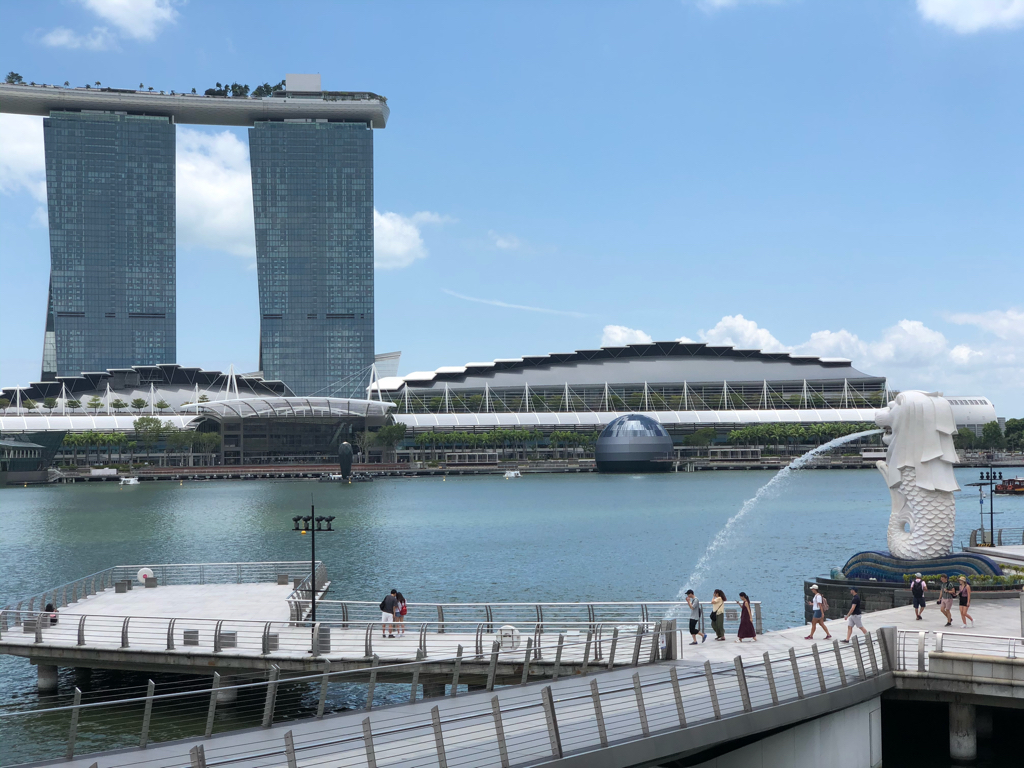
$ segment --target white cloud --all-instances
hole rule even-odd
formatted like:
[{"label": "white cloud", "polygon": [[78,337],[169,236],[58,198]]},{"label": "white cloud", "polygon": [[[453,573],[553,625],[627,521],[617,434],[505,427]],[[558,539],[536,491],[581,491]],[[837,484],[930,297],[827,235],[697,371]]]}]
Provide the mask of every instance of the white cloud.
[{"label": "white cloud", "polygon": [[213,133],[180,126],[177,130],[176,175],[177,199],[177,238],[179,246],[187,248],[206,248],[251,258],[255,257],[255,241],[251,179],[247,145],[229,130]]},{"label": "white cloud", "polygon": [[58,27],[41,36],[41,42],[50,47],[58,47],[71,49],[104,50],[116,47],[116,40],[105,27],[94,27],[91,33],[83,35],[64,27]]},{"label": "white cloud", "polygon": [[743,349],[755,349],[767,352],[791,351],[777,339],[767,330],[758,326],[756,322],[746,319],[740,314],[733,316],[725,316],[714,327],[707,331],[700,329],[699,334],[701,341],[710,345],[732,346]]},{"label": "white cloud", "polygon": [[950,315],[947,319],[954,323],[962,325],[973,325],[996,336],[1001,339],[1010,340],[1016,339],[1024,340],[1024,311],[1013,309],[1004,311],[994,310],[978,314],[960,313]]},{"label": "white cloud", "polygon": [[951,29],[960,34],[970,34],[989,29],[1011,29],[1024,24],[1024,0],[917,0],[917,9],[921,16],[928,21]]},{"label": "white cloud", "polygon": [[9,114],[0,114],[0,192],[11,195],[26,191],[36,200],[42,203],[46,202],[44,143],[42,117]]},{"label": "white cloud", "polygon": [[652,342],[652,337],[641,330],[618,325],[606,325],[603,330],[601,346],[624,346],[630,344],[644,344]]},{"label": "white cloud", "polygon": [[455,221],[449,217],[427,211],[414,213],[410,218],[393,212],[381,213],[374,209],[375,250],[374,263],[376,269],[397,269],[407,267],[417,260],[427,258],[428,252],[424,243],[419,224],[441,224]]},{"label": "white cloud", "polygon": [[520,247],[521,241],[513,235],[507,234],[500,234],[492,230],[487,232],[496,247],[503,250],[512,250]]},{"label": "white cloud", "polygon": [[81,0],[84,6],[119,29],[126,36],[134,39],[147,41],[154,40],[161,27],[175,21],[178,15],[169,0]]},{"label": "white cloud", "polygon": [[567,316],[581,318],[586,316],[583,313],[530,306],[514,304],[494,299],[485,299],[467,296],[447,289],[442,289],[443,292],[456,298],[466,301],[506,308],[534,312]]}]

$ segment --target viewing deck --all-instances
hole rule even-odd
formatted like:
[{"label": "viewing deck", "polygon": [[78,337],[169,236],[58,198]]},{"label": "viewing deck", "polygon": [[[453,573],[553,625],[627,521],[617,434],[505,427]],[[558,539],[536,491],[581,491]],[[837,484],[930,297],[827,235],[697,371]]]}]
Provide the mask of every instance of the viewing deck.
[{"label": "viewing deck", "polygon": [[18,114],[48,116],[51,111],[107,111],[170,117],[174,123],[246,126],[265,120],[305,119],[354,122],[365,122],[379,129],[385,128],[390,112],[385,99],[372,93],[345,93],[323,92],[320,98],[300,97],[233,98],[192,94],[172,94],[104,88],[86,89],[44,85],[0,84],[0,112]]}]

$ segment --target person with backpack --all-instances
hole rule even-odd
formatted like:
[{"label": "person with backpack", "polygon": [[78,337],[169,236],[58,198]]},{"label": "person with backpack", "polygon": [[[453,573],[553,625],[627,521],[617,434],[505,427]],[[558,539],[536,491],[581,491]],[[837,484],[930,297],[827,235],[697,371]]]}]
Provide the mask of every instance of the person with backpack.
[{"label": "person with backpack", "polygon": [[825,632],[825,640],[831,639],[831,635],[829,632],[825,622],[825,615],[828,609],[828,603],[826,599],[820,592],[818,584],[812,584],[810,588],[813,595],[812,600],[807,603],[812,607],[811,633],[804,639],[813,640],[816,629],[819,624]]},{"label": "person with backpack", "polygon": [[927,590],[927,585],[922,578],[922,574],[918,572],[911,584],[911,590],[916,618],[916,620],[922,620],[922,613],[926,605],[924,594]]}]

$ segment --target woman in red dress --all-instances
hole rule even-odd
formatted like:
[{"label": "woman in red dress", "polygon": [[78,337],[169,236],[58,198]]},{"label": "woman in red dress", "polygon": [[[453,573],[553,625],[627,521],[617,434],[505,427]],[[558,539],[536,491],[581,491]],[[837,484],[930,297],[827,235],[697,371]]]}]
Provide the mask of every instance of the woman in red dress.
[{"label": "woman in red dress", "polygon": [[750,638],[757,641],[755,628],[752,619],[752,611],[749,598],[745,592],[739,592],[741,600],[736,602],[741,606],[741,611],[737,642],[742,642],[743,639]]}]

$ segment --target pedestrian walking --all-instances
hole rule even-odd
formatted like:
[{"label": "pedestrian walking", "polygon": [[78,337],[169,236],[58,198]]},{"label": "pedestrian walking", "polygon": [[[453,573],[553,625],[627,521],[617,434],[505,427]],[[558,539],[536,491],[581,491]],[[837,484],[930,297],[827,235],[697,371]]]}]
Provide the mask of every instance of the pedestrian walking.
[{"label": "pedestrian walking", "polygon": [[755,627],[752,618],[752,610],[749,598],[745,592],[739,592],[741,600],[736,602],[741,608],[739,628],[736,642],[741,642],[745,639],[749,638],[756,642],[757,640]]},{"label": "pedestrian walking", "polygon": [[396,608],[394,616],[396,625],[396,634],[403,637],[405,633],[405,616],[407,612],[407,604],[406,600],[400,591],[395,592],[396,602]]},{"label": "pedestrian walking", "polygon": [[690,609],[689,626],[689,630],[692,640],[691,645],[697,645],[697,636],[700,635],[702,644],[707,638],[706,632],[703,631],[703,617],[702,608],[692,589],[688,589],[685,594],[687,604]]},{"label": "pedestrian walking", "polygon": [[392,589],[390,593],[385,597],[380,605],[382,629],[382,637],[386,637],[394,638],[395,622],[395,612],[397,604],[397,590]]},{"label": "pedestrian walking", "polygon": [[959,589],[958,593],[959,601],[959,609],[964,629],[966,629],[968,619],[971,623],[971,627],[973,627],[973,619],[968,612],[971,601],[971,587],[967,581],[966,577],[961,575],[959,578]]},{"label": "pedestrian walking", "polygon": [[869,633],[864,627],[862,622],[861,607],[861,598],[856,588],[850,587],[851,599],[851,606],[846,616],[848,627],[846,639],[842,640],[843,643],[849,643],[854,627],[859,628],[866,637]]},{"label": "pedestrian walking", "polygon": [[913,599],[913,605],[917,620],[922,620],[922,613],[926,605],[924,594],[927,590],[927,585],[922,578],[922,574],[918,572],[911,584],[911,591]]},{"label": "pedestrian walking", "polygon": [[828,609],[828,602],[820,592],[818,584],[812,584],[810,588],[812,592],[812,600],[806,603],[812,607],[812,612],[811,629],[810,634],[804,639],[813,640],[818,624],[825,632],[825,640],[831,639],[831,635],[829,632],[825,622],[825,613]]},{"label": "pedestrian walking", "polygon": [[946,627],[951,626],[953,622],[951,611],[956,590],[954,584],[950,582],[946,574],[941,574],[940,579],[940,593],[938,603],[940,607],[940,611],[947,619]]},{"label": "pedestrian walking", "polygon": [[713,593],[711,617],[711,621],[713,629],[716,635],[716,641],[725,641],[724,616],[724,604],[727,599],[723,591],[719,589],[715,589]]}]

